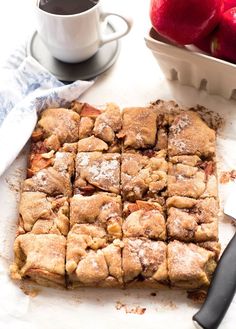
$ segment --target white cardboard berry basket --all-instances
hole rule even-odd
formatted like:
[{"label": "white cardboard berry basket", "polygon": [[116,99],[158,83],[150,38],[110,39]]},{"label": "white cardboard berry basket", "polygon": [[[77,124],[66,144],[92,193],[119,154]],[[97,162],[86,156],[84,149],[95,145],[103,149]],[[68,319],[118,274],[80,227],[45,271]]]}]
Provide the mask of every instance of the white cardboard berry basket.
[{"label": "white cardboard berry basket", "polygon": [[225,61],[214,58],[208,55],[195,50],[190,49],[186,47],[180,47],[169,43],[158,35],[152,28],[145,37],[146,45],[152,52],[167,79],[172,80],[177,80],[182,84],[192,86],[201,90],[205,90],[210,94],[214,94],[219,95],[227,99],[236,99],[236,65]]}]

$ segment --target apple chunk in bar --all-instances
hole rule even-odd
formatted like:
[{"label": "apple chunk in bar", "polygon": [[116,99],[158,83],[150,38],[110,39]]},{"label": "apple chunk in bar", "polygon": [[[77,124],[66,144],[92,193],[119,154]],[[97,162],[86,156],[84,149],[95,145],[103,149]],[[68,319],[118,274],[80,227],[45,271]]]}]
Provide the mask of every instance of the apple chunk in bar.
[{"label": "apple chunk in bar", "polygon": [[[99,151],[108,150],[108,152],[119,152],[120,148],[120,142],[117,136],[122,126],[122,121],[121,114],[120,110],[118,106],[112,103],[108,103],[104,109],[99,109],[94,107],[87,103],[81,103],[76,101],[72,103],[72,109],[76,110],[80,114],[79,137],[79,151]],[[89,149],[87,148],[90,143]],[[97,142],[97,146],[95,142]]]},{"label": "apple chunk in bar", "polygon": [[66,242],[66,238],[63,236],[52,234],[38,234],[38,235],[27,233],[17,237],[14,244],[14,262],[10,267],[11,277],[15,280],[30,280],[44,286],[65,286],[65,262]]},{"label": "apple chunk in bar", "polygon": [[124,222],[122,228],[124,237],[127,238],[133,237],[134,238],[147,238],[155,240],[166,240],[167,235],[166,232],[166,224],[164,215],[162,207],[157,200],[151,200],[147,201],[137,200],[136,203],[125,202],[123,212],[125,217]]},{"label": "apple chunk in bar", "polygon": [[30,172],[32,177],[27,179],[23,183],[22,191],[26,191],[43,192],[50,196],[64,195],[65,196],[71,196],[72,192],[71,178],[74,174],[74,154],[67,152],[59,152],[51,154],[50,163],[46,168],[41,169],[41,164],[36,161],[36,162],[31,163]]},{"label": "apple chunk in bar", "polygon": [[218,241],[218,217],[219,207],[218,202],[214,198],[196,199],[175,196],[167,199],[167,205],[168,211],[167,224],[168,238],[173,240],[174,239],[181,241],[192,242]]},{"label": "apple chunk in bar", "polygon": [[121,192],[125,200],[134,201],[139,199],[154,198],[161,195],[161,192],[165,190],[167,186],[167,173],[168,165],[165,159],[166,153],[165,151],[148,151],[141,153],[123,153],[121,157]]},{"label": "apple chunk in bar", "polygon": [[79,141],[79,133],[80,115],[74,111],[69,109],[63,108],[50,108],[43,111],[32,135],[32,151],[36,154],[46,153],[52,150],[57,151],[62,147],[64,143],[73,143]]},{"label": "apple chunk in bar", "polygon": [[217,186],[216,169],[214,160],[201,160],[198,156],[194,155],[195,156],[178,156],[170,158],[169,166],[168,171],[168,175],[167,192],[168,196],[181,196],[195,198],[201,198],[212,197],[217,198],[218,191]]},{"label": "apple chunk in bar", "polygon": [[196,155],[203,159],[208,159],[212,158],[215,154],[216,132],[207,125],[202,119],[198,113],[191,111],[181,111],[180,113],[172,117],[170,115],[170,123],[168,141],[168,154],[171,158],[172,156],[189,155]]},{"label": "apple chunk in bar", "polygon": [[34,234],[47,234],[49,233],[62,235],[66,236],[68,234],[69,226],[69,203],[67,197],[56,197],[58,198],[48,197],[45,193],[39,192],[23,192],[21,196],[19,211],[20,215],[19,219],[19,223],[18,234],[30,232]]},{"label": "apple chunk in bar", "polygon": [[82,152],[77,154],[76,161],[76,175],[74,185],[74,192],[79,194],[86,195],[90,195],[97,191],[104,191],[119,194],[120,190],[120,154],[116,153],[106,153],[106,154],[99,152]]},{"label": "apple chunk in bar", "polygon": [[211,279],[217,264],[215,258],[216,258],[214,252],[211,251],[191,243],[188,244],[177,241],[173,241],[168,244],[168,271],[170,283],[174,287],[185,289],[197,289],[209,286]]},{"label": "apple chunk in bar", "polygon": [[86,286],[91,287],[123,287],[123,272],[121,262],[121,255],[122,243],[118,238],[111,243],[108,242],[106,232],[103,228],[90,224],[75,224],[68,235],[67,242],[66,265],[66,269],[68,277],[69,287],[73,288]]},{"label": "apple chunk in bar", "polygon": [[99,227],[102,227],[106,232],[108,240],[113,240],[122,237],[122,208],[121,197],[113,194],[100,192],[102,193],[95,194],[91,196],[74,195],[71,199],[70,204],[70,224],[72,228],[76,224],[92,224]]},{"label": "apple chunk in bar", "polygon": [[155,241],[143,238],[124,238],[123,240],[124,246],[122,256],[122,266],[124,273],[124,282],[127,287],[134,287],[141,288],[145,287],[156,288],[160,288],[168,284],[167,257],[167,245],[162,241]]}]

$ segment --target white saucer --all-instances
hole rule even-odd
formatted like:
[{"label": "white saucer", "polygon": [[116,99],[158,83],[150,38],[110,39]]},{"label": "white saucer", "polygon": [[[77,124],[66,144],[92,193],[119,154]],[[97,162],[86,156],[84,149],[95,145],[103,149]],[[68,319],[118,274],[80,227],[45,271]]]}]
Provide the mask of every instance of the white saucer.
[{"label": "white saucer", "polygon": [[[72,82],[78,80],[88,80],[93,78],[99,75],[105,71],[112,66],[118,57],[120,48],[120,41],[118,40],[108,43],[101,47],[95,55],[89,59],[83,62],[74,64],[70,64],[62,62],[54,58],[50,53],[39,36],[35,31],[29,40],[27,48],[27,54],[32,56],[35,59],[50,72],[59,80],[65,82]],[[114,27],[108,22],[106,33],[111,33],[115,31]]]}]

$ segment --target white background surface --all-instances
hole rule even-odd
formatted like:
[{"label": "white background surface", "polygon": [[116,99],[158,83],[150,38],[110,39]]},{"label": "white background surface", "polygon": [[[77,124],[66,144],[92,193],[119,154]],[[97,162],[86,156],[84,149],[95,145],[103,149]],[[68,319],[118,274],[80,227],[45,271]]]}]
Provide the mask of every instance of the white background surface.
[{"label": "white background surface", "polygon": [[[158,292],[156,297],[150,297],[150,291],[124,291],[83,289],[69,294],[65,291],[58,291],[47,289],[40,289],[40,293],[34,298],[25,295],[10,282],[5,269],[1,267],[0,272],[1,285],[0,302],[0,329],[4,328],[37,329],[41,328],[50,329],[74,329],[97,328],[109,329],[124,328],[137,329],[141,328],[156,329],[192,329],[191,316],[196,312],[198,307],[188,300],[184,292]],[[192,88],[182,87],[174,83],[169,83],[165,80],[149,50],[145,46],[143,37],[150,26],[148,14],[149,6],[149,0],[104,0],[107,9],[121,11],[132,16],[134,20],[134,26],[132,32],[122,40],[122,48],[118,60],[112,68],[98,78],[94,86],[84,95],[82,99],[100,106],[108,101],[116,102],[121,106],[144,105],[159,98],[174,99],[182,104],[189,106],[200,104],[205,105],[212,110],[216,109],[225,115],[228,125],[223,136],[219,140],[219,148],[227,161],[225,169],[236,169],[236,152],[236,142],[229,143],[225,147],[224,142],[231,133],[236,132],[236,112],[232,115],[236,104],[217,97],[209,96],[204,92],[199,93]],[[17,45],[25,41],[34,29],[34,21],[31,6],[32,0],[0,0],[0,64]],[[0,220],[12,220],[4,210],[12,206],[13,215],[16,203],[15,197],[9,189],[9,184],[5,181],[10,177],[19,175],[18,169],[22,167],[23,156],[0,180]],[[145,315],[126,314],[124,309],[116,310],[116,301],[124,303],[130,308],[137,305],[147,308]],[[235,328],[236,318],[236,303],[233,304],[220,328],[225,329]],[[221,224],[220,235],[224,247],[234,231],[229,221],[223,220]],[[13,241],[9,240],[9,247]],[[2,289],[5,285],[6,289]]]}]

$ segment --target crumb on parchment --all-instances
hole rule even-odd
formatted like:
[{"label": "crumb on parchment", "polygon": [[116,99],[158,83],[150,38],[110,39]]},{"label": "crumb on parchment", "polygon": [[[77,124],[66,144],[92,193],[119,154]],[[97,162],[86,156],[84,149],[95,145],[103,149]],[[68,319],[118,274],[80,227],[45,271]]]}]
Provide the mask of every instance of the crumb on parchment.
[{"label": "crumb on parchment", "polygon": [[236,170],[233,170],[229,171],[223,171],[220,176],[220,183],[222,184],[226,184],[236,179]]},{"label": "crumb on parchment", "polygon": [[141,315],[145,313],[146,309],[146,308],[140,306],[134,305],[127,305],[119,301],[117,301],[116,304],[116,308],[117,310],[121,310],[123,308],[128,315],[129,313]]},{"label": "crumb on parchment", "polygon": [[197,304],[201,304],[205,301],[207,293],[207,291],[205,290],[200,290],[196,291],[188,291],[187,294],[187,298],[191,300],[193,303]]}]

